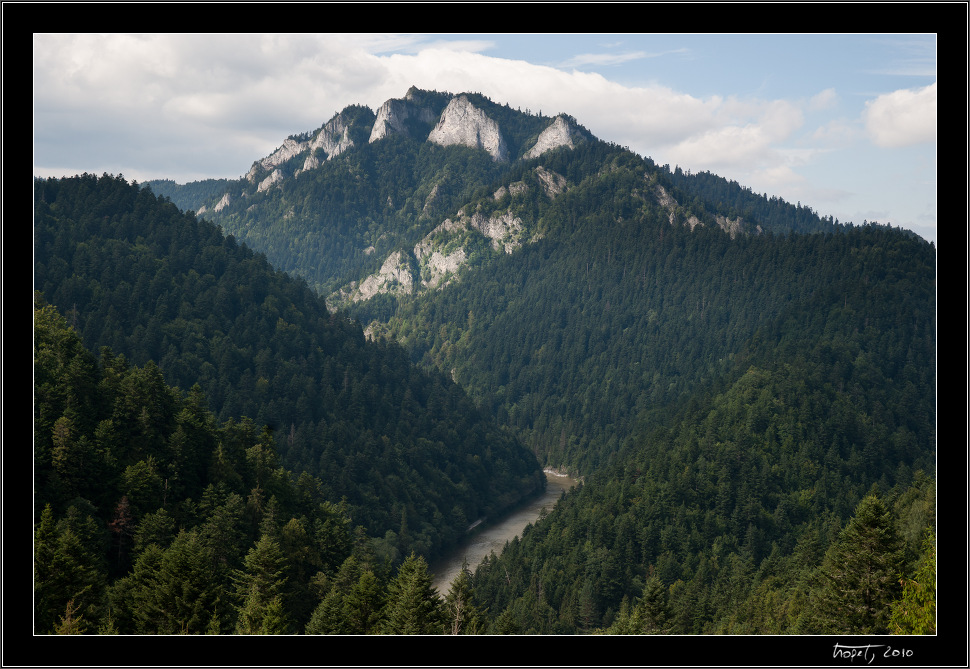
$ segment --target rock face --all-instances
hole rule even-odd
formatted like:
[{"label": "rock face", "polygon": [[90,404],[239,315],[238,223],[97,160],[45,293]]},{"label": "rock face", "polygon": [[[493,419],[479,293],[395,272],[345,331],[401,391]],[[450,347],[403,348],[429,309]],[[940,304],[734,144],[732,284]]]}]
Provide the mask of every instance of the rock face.
[{"label": "rock face", "polygon": [[270,170],[285,162],[294,156],[304,151],[307,143],[298,141],[293,138],[288,138],[284,140],[284,144],[270,155],[260,160],[255,164],[266,170]]},{"label": "rock face", "polygon": [[257,179],[268,170],[273,170],[273,174],[261,180],[258,191],[265,190],[282,177],[273,176],[279,172],[276,168],[294,157],[304,153],[308,154],[303,164],[302,171],[318,167],[321,163],[320,155],[324,155],[323,160],[327,160],[342,153],[354,145],[349,135],[350,125],[343,114],[338,114],[315,133],[312,139],[301,141],[293,137],[285,139],[283,145],[267,157],[255,162],[247,174],[246,179],[251,183],[256,183]]},{"label": "rock face", "polygon": [[579,138],[571,123],[562,115],[555,118],[552,122],[539,136],[535,145],[523,157],[528,159],[537,157],[550,150],[561,147],[575,148],[574,137]]},{"label": "rock face", "polygon": [[275,184],[283,179],[283,176],[279,169],[275,169],[270,175],[260,182],[257,188],[257,192],[262,192],[267,190]]},{"label": "rock face", "polygon": [[215,206],[214,210],[218,212],[230,204],[231,199],[229,193],[226,193]]},{"label": "rock face", "polygon": [[387,258],[378,273],[369,276],[356,287],[349,291],[349,298],[355,302],[369,299],[375,295],[384,293],[403,294],[412,294],[414,287],[414,280],[411,270],[409,260],[405,254],[400,251],[396,251]]},{"label": "rock face", "polygon": [[336,116],[319,130],[306,148],[310,152],[303,164],[303,171],[317,167],[322,163],[319,157],[321,152],[326,154],[325,161],[342,153],[354,145],[349,135],[350,125],[341,113]]},{"label": "rock face", "polygon": [[483,111],[475,107],[466,96],[462,95],[452,99],[441,115],[439,121],[428,137],[428,141],[445,146],[457,144],[486,150],[495,161],[508,161],[508,150],[504,138],[496,122],[485,115]]},{"label": "rock face", "polygon": [[536,168],[536,174],[542,184],[545,193],[550,199],[554,198],[566,190],[567,186],[566,178],[559,174],[545,169],[544,167],[540,166]]},{"label": "rock face", "polygon": [[416,90],[412,88],[405,99],[392,99],[385,102],[378,111],[369,140],[371,143],[384,138],[389,134],[396,133],[406,135],[410,134],[405,121],[416,120],[424,124],[433,124],[439,116],[430,107],[421,105],[417,100]]},{"label": "rock face", "polygon": [[[424,139],[422,128],[433,127],[425,140],[444,146],[456,144],[487,151],[496,162],[509,160],[508,146],[498,124],[470,101],[467,95],[452,96],[441,112],[445,97],[412,87],[403,99],[389,99],[378,109],[368,142],[374,142],[395,133],[409,135],[422,134],[415,139]],[[296,156],[306,154],[302,167],[290,176],[319,167],[323,162],[343,153],[355,146],[351,136],[352,116],[345,110],[333,118],[311,136],[290,136],[271,154],[253,163],[245,178],[262,192],[288,176],[279,172],[279,167]],[[584,136],[569,116],[558,115],[539,136],[536,143],[523,157],[531,159],[558,147],[573,148]],[[547,195],[559,187],[547,181]]]},{"label": "rock face", "polygon": [[478,212],[471,216],[467,223],[469,227],[478,231],[486,237],[492,240],[492,247],[496,250],[503,250],[507,255],[520,246],[523,233],[523,224],[521,218],[514,216],[510,210],[502,214],[494,214],[489,218]]},{"label": "rock face", "polygon": [[428,254],[418,259],[422,261],[421,282],[423,287],[432,289],[439,287],[448,275],[456,273],[461,266],[465,264],[467,257],[463,247],[459,247],[447,255],[436,249],[433,250]]}]

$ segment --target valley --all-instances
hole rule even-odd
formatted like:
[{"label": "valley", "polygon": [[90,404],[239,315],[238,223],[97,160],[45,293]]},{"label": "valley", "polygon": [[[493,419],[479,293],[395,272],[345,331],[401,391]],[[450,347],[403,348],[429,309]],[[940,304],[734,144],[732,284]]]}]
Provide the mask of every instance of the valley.
[{"label": "valley", "polygon": [[[38,559],[49,571],[34,609],[38,634],[60,629],[83,614],[86,633],[357,634],[386,633],[785,635],[924,633],[936,606],[922,594],[935,580],[937,429],[936,246],[891,225],[843,223],[706,172],[692,174],[599,140],[570,115],[534,116],[472,93],[411,90],[377,108],[349,105],[314,131],[292,135],[237,180],[133,183],[105,174],[35,181],[35,519]],[[482,551],[466,553],[466,530],[478,519],[503,517],[529,499],[548,507],[508,526],[492,545],[488,528],[471,538]],[[848,577],[875,569],[882,579],[862,612],[847,612],[856,584]],[[468,556],[468,574],[455,576],[455,555]],[[191,585],[197,607],[172,593]],[[561,483],[583,479],[559,500]]]}]

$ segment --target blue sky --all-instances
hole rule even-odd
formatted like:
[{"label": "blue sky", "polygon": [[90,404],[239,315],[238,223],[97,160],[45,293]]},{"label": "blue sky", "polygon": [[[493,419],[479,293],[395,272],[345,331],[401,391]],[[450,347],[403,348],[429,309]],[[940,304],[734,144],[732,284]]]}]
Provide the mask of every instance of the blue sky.
[{"label": "blue sky", "polygon": [[387,99],[402,97],[410,85],[450,92],[479,91],[497,102],[549,115],[567,112],[601,139],[618,143],[658,162],[693,171],[710,171],[770,196],[775,195],[847,222],[877,221],[911,229],[933,242],[937,235],[936,97],[937,35],[495,34],[175,34],[141,35],[34,35],[34,174],[44,176],[107,172],[137,179],[170,178],[183,182],[209,177],[237,178],[291,134],[317,129],[347,104],[365,104],[375,109]]}]

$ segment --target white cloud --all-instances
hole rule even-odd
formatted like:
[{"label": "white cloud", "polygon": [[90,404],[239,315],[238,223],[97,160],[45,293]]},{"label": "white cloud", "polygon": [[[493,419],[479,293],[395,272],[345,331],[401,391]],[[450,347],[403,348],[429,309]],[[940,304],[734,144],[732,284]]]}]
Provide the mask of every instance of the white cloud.
[{"label": "white cloud", "polygon": [[934,83],[923,88],[898,90],[878,97],[866,103],[863,119],[867,132],[874,143],[879,146],[892,148],[927,142],[934,142],[936,137],[937,97],[937,85]]},{"label": "white cloud", "polygon": [[793,161],[785,153],[795,156],[790,152],[782,151],[780,144],[789,138],[803,123],[803,116],[797,105],[779,100],[757,105],[753,104],[735,105],[729,115],[736,116],[741,109],[753,117],[757,110],[757,117],[743,125],[725,125],[691,135],[665,151],[675,163],[698,170],[741,172],[763,172],[768,175]]},{"label": "white cloud", "polygon": [[838,103],[838,96],[833,88],[829,88],[818,93],[809,100],[809,109],[812,111],[822,111],[832,109],[836,107]]},{"label": "white cloud", "polygon": [[636,52],[612,53],[583,54],[577,55],[559,64],[561,67],[572,68],[590,65],[602,66],[603,65],[615,65],[648,57],[648,53],[641,51]]}]

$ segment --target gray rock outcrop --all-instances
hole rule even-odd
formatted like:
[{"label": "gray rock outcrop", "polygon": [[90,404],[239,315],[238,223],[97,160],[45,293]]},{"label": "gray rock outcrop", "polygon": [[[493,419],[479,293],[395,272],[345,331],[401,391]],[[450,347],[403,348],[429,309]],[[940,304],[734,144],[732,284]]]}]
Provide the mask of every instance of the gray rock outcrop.
[{"label": "gray rock outcrop", "polygon": [[528,159],[537,157],[550,150],[561,147],[575,148],[574,137],[578,139],[574,127],[563,115],[559,115],[552,122],[539,136],[536,143],[522,158]]},{"label": "gray rock outcrop", "polygon": [[472,104],[464,94],[452,99],[442,113],[438,123],[428,136],[428,141],[444,146],[458,144],[487,151],[495,161],[508,161],[508,148],[497,123]]},{"label": "gray rock outcrop", "polygon": [[395,293],[412,294],[414,287],[414,278],[411,271],[409,260],[405,254],[400,251],[396,251],[387,258],[378,273],[368,276],[351,294],[351,298],[354,302],[365,300],[382,293]]},{"label": "gray rock outcrop", "polygon": [[326,153],[326,161],[342,153],[354,145],[349,135],[350,126],[342,114],[335,117],[320,129],[311,141],[307,143],[306,150],[310,151],[303,165],[303,171],[318,167],[321,163],[319,156],[321,152]]},{"label": "gray rock outcrop", "polygon": [[215,206],[214,209],[216,212],[220,211],[230,204],[231,199],[229,193],[223,194],[223,196]]},{"label": "gray rock outcrop", "polygon": [[388,100],[378,109],[372,131],[369,139],[371,143],[381,139],[392,133],[409,134],[406,122],[410,119],[415,119],[423,123],[430,124],[434,123],[437,117],[432,109],[420,106],[414,102],[410,99],[394,99]]},{"label": "gray rock outcrop", "polygon": [[260,183],[257,188],[257,192],[262,192],[267,190],[272,187],[276,183],[282,181],[283,176],[279,169],[275,169],[271,174],[262,181]]}]

